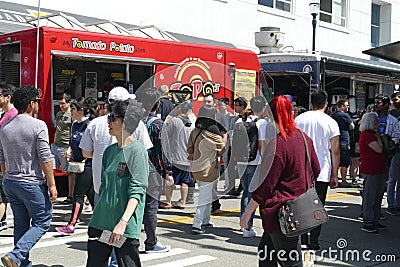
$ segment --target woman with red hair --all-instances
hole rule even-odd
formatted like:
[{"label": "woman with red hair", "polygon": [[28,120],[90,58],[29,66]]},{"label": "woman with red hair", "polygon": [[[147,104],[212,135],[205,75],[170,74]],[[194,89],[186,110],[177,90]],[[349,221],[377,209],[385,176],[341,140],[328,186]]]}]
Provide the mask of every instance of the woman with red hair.
[{"label": "woman with red hair", "polygon": [[[294,199],[304,193],[307,189],[306,179],[309,179],[307,184],[311,185],[312,182],[309,173],[313,171],[314,177],[318,177],[320,170],[318,159],[311,140],[308,136],[304,134],[309,151],[312,171],[306,155],[305,147],[306,148],[302,133],[296,126],[294,121],[291,102],[286,96],[279,96],[272,99],[270,106],[273,116],[277,132],[277,136],[265,145],[261,167],[260,182],[258,188],[252,192],[252,199],[248,205],[246,210],[241,218],[240,223],[241,227],[246,228],[248,220],[253,212],[259,207],[264,233],[261,239],[258,249],[258,254],[259,266],[277,266],[277,261],[282,266],[302,266],[302,260],[299,237],[286,237],[281,231],[278,222],[278,210],[286,201]],[[277,252],[280,252],[279,260],[277,257]]]}]

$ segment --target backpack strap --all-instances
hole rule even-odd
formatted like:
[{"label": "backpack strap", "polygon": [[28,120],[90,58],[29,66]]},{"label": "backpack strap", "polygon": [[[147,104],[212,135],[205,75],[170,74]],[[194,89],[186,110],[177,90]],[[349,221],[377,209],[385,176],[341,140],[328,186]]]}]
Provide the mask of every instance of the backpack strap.
[{"label": "backpack strap", "polygon": [[158,119],[158,117],[156,116],[151,117],[150,119],[146,121],[146,125],[148,126],[152,126],[151,125],[154,121]]}]

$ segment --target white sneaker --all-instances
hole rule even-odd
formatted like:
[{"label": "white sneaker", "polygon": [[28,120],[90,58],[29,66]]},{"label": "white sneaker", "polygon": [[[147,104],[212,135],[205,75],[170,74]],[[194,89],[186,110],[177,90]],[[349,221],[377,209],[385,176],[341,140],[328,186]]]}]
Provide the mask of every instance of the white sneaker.
[{"label": "white sneaker", "polygon": [[93,210],[91,205],[89,204],[84,204],[83,207],[83,211],[87,212],[91,212]]},{"label": "white sneaker", "polygon": [[244,238],[248,238],[257,236],[257,233],[251,228],[250,230],[244,229],[243,230],[243,236]]}]

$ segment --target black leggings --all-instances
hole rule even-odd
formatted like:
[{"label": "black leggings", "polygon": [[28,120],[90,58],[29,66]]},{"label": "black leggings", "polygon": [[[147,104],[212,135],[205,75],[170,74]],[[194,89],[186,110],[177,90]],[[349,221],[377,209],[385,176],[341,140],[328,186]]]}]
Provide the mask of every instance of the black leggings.
[{"label": "black leggings", "polygon": [[140,267],[141,265],[139,254],[139,240],[137,239],[127,238],[123,245],[119,248],[108,245],[95,239],[99,238],[102,232],[101,230],[95,228],[89,227],[88,232],[89,239],[87,245],[88,257],[86,267],[97,267],[106,265],[113,249],[114,249],[117,258],[118,266],[125,267]]},{"label": "black leggings", "polygon": [[[271,234],[264,232],[259,244],[258,249],[258,253],[259,267],[277,267],[279,262],[280,266],[287,267],[298,267],[303,266],[301,249],[299,237],[294,237],[290,238],[283,235],[278,225],[276,230]],[[279,256],[280,255],[278,259],[277,252]]]},{"label": "black leggings", "polygon": [[92,174],[92,167],[85,167],[84,173],[75,173],[74,199],[71,217],[69,223],[70,225],[75,226],[82,212],[84,201],[85,194],[93,208],[94,206],[94,192]]}]

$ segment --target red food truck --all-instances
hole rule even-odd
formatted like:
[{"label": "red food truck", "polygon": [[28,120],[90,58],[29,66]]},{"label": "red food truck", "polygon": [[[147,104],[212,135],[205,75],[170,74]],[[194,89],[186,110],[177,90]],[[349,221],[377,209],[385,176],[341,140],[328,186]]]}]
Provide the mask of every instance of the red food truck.
[{"label": "red food truck", "polygon": [[[48,124],[51,142],[54,135],[54,121],[55,115],[59,109],[58,103],[55,99],[56,94],[67,92],[74,98],[82,96],[92,96],[101,101],[105,100],[110,89],[115,86],[123,86],[133,93],[142,85],[157,87],[168,85],[176,102],[185,99],[201,100],[203,95],[207,93],[213,93],[218,97],[227,97],[231,100],[238,95],[249,98],[260,93],[260,85],[264,95],[268,89],[262,76],[262,69],[255,53],[240,49],[137,37],[49,27],[39,27],[39,35],[37,39],[37,28],[29,29],[0,35],[0,74],[1,82],[11,83],[17,86],[36,85],[41,91],[42,102],[38,116]],[[194,101],[194,106],[198,105],[200,101]],[[36,50],[38,43],[38,54]],[[36,57],[38,61],[36,67]]]}]

